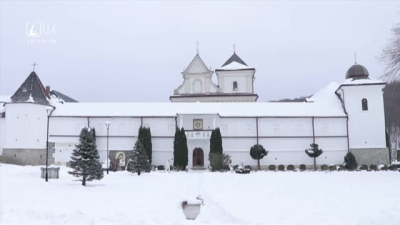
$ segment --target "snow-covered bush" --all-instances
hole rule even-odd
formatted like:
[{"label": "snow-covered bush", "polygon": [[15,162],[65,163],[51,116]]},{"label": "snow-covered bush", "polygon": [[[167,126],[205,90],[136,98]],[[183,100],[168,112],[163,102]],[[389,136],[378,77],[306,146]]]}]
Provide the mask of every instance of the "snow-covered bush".
[{"label": "snow-covered bush", "polygon": [[348,152],[344,158],[345,163],[343,164],[345,164],[345,168],[348,170],[355,170],[357,167],[357,163],[354,155],[350,152]]},{"label": "snow-covered bush", "polygon": [[316,158],[320,156],[323,152],[321,148],[320,150],[318,147],[318,144],[315,143],[311,143],[310,146],[310,148],[305,150],[305,153],[310,157],[314,159],[314,170],[316,170]]},{"label": "snow-covered bush", "polygon": [[299,168],[300,168],[301,171],[305,171],[307,168],[305,164],[301,164]]},{"label": "snow-covered bush", "polygon": [[268,170],[275,171],[276,170],[276,166],[274,165],[269,165]]},{"label": "snow-covered bush", "polygon": [[345,166],[343,165],[338,165],[339,169],[338,167],[338,171],[342,171],[346,170]]},{"label": "snow-covered bush", "polygon": [[286,169],[292,171],[295,169],[294,166],[295,165],[290,165],[292,164],[288,165]]},{"label": "snow-covered bush", "polygon": [[337,168],[336,165],[330,165],[329,168],[330,171],[336,171]]},{"label": "snow-covered bush", "polygon": [[285,170],[285,166],[281,164],[281,165],[278,166],[278,170],[280,171],[284,171]]},{"label": "snow-covered bush", "polygon": [[388,167],[386,165],[382,164],[378,166],[378,169],[382,171],[387,171],[388,169]]},{"label": "snow-covered bush", "polygon": [[243,168],[242,166],[239,166],[238,169],[235,170],[236,173],[241,174],[246,174],[250,173],[251,170],[252,169],[247,167]]},{"label": "snow-covered bush", "polygon": [[393,171],[397,170],[397,166],[392,164],[393,165],[390,165],[389,164],[388,169]]}]

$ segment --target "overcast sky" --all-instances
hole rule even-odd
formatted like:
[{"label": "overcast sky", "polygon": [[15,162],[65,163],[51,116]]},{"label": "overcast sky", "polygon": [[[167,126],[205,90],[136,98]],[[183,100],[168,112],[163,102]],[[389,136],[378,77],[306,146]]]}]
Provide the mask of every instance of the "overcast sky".
[{"label": "overcast sky", "polygon": [[[198,1],[184,2],[162,2],[92,1],[56,2],[0,1],[0,95],[10,95],[14,93],[30,73],[35,60],[38,64],[36,71],[43,84],[81,101],[169,101],[169,97],[182,82],[181,70],[190,63],[196,53],[196,41],[199,41],[200,56],[206,64],[214,69],[218,68],[233,54],[233,43],[236,43],[236,53],[250,66],[256,68],[255,91],[260,97],[259,102],[312,94],[332,81],[343,82],[347,70],[354,62],[354,52],[357,52],[357,63],[366,66],[372,77],[380,77],[385,67],[377,58],[390,36],[390,29],[400,20],[399,9],[400,2],[393,1],[381,2],[360,1],[348,2],[260,2],[234,1],[202,2]],[[41,23],[46,29],[41,33],[29,29],[33,23]]]}]

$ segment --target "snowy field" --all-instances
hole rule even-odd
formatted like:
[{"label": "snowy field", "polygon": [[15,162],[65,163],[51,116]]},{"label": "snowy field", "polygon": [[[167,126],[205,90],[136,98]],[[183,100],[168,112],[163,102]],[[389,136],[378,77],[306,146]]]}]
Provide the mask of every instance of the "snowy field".
[{"label": "snowy field", "polygon": [[[387,225],[400,224],[400,172],[260,172],[243,175],[231,173],[189,172],[154,172],[139,176],[124,172],[111,173],[100,181],[89,182],[87,187],[83,187],[80,182],[76,182],[72,176],[68,175],[66,167],[61,167],[60,179],[47,182],[40,178],[40,167],[7,165],[0,163],[0,224],[38,224],[42,225],[47,224],[348,224],[382,224]],[[200,215],[195,221],[187,221],[184,216],[180,207],[181,200],[202,195],[205,202]]]}]

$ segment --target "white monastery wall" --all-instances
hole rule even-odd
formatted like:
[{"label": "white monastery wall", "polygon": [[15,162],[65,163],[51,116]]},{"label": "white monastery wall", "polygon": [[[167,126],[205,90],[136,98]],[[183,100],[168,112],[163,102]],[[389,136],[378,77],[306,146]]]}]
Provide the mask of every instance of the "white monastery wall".
[{"label": "white monastery wall", "polygon": [[6,109],[5,126],[7,129],[5,133],[5,144],[4,148],[11,149],[46,149],[47,133],[47,111],[45,110],[45,106],[36,104],[26,103],[21,103],[19,104],[6,104],[5,109]]}]

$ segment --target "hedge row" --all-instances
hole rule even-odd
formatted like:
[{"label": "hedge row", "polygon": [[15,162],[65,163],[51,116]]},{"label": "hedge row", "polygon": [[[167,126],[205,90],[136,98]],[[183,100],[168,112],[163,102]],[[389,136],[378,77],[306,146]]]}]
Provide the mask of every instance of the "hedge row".
[{"label": "hedge row", "polygon": [[[381,171],[379,170],[385,171],[390,170],[395,171],[400,169],[400,165],[389,165],[391,166],[382,165],[378,166],[373,164],[369,166],[364,164],[359,167],[356,171]],[[286,171],[284,170],[291,171],[298,170],[303,171],[307,170],[307,166],[304,164],[302,164],[296,169],[294,165],[290,165],[292,164],[286,166],[281,164],[282,165],[275,166],[277,165],[270,165],[268,166],[268,170],[273,171]],[[320,166],[320,170],[323,171],[343,171],[347,169],[342,165],[328,165],[324,164]],[[309,169],[312,170],[314,169]]]}]

